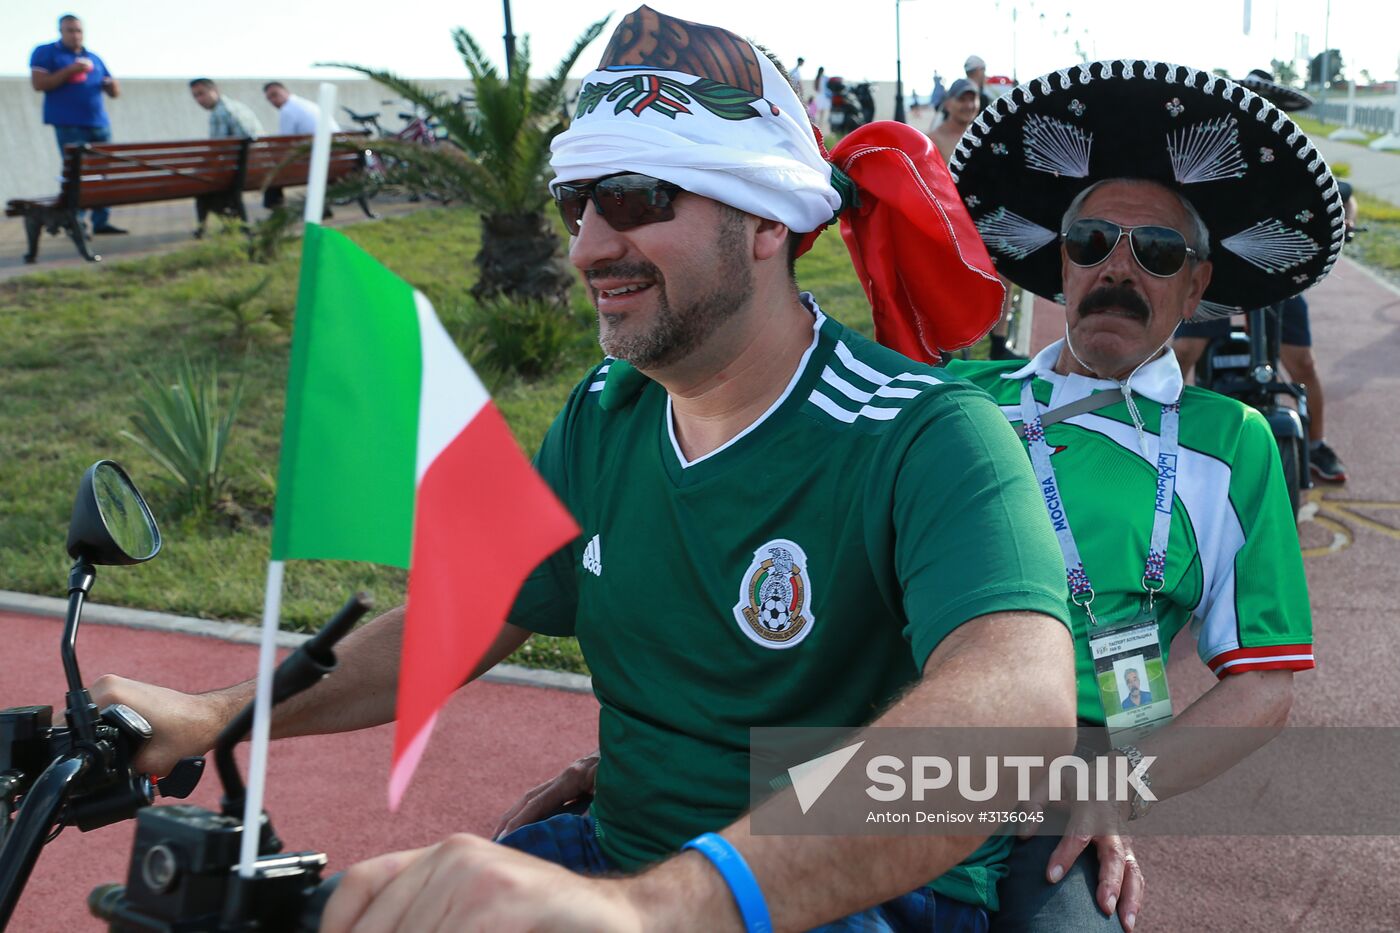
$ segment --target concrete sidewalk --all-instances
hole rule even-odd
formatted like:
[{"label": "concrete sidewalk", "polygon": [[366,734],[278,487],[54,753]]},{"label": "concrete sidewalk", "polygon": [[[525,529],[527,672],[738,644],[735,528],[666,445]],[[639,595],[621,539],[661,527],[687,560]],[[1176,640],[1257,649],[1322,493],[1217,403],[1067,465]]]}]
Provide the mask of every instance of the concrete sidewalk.
[{"label": "concrete sidewalk", "polygon": [[[143,257],[175,250],[194,243],[193,233],[196,223],[193,199],[113,208],[111,223],[129,231],[126,235],[91,237],[90,248],[106,262]],[[23,263],[27,243],[23,218],[3,218],[0,228],[0,281],[37,271],[91,267],[100,267],[102,263],[89,263],[79,255],[71,239],[65,234],[56,235],[42,234],[37,263]],[[423,207],[435,206],[434,202],[424,201],[415,203],[383,196],[371,202],[371,208],[381,217],[401,216]],[[334,206],[334,217],[326,222],[328,226],[341,227],[367,221],[358,204]],[[250,222],[255,223],[270,213],[262,207],[260,193],[245,193],[244,202]],[[209,230],[218,229],[218,218],[210,218]]]},{"label": "concrete sidewalk", "polygon": [[1353,183],[1357,189],[1400,206],[1400,154],[1372,150],[1362,146],[1330,141],[1326,138],[1312,137],[1314,144],[1330,165],[1345,163],[1351,168],[1346,180]]}]

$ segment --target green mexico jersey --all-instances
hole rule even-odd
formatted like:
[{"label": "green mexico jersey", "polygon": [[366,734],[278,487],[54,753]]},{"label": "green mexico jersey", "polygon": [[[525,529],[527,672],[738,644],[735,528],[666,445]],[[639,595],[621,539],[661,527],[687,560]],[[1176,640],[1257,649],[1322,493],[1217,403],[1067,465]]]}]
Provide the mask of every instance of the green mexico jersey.
[{"label": "green mexico jersey", "polygon": [[[583,528],[580,538],[551,557],[526,581],[510,621],[538,633],[578,636],[600,700],[600,761],[593,812],[604,854],[629,872],[671,854],[695,835],[727,826],[748,808],[750,727],[853,726],[867,723],[915,679],[942,638],[963,622],[993,612],[1025,610],[1065,620],[1065,584],[1056,544],[1027,460],[1002,415],[984,392],[879,346],[826,317],[814,306],[813,340],[786,391],[757,422],[711,454],[687,462],[674,440],[668,394],[624,363],[603,364],[578,386],[542,444],[535,463]],[[1008,842],[999,836],[934,883],[935,890],[964,901],[992,905]]]},{"label": "green mexico jersey", "polygon": [[[1183,386],[1174,356],[1169,352],[1142,369],[1132,381],[1151,460],[1142,454],[1137,431],[1124,400],[1044,428],[1068,522],[1095,592],[1093,609],[1101,628],[1129,621],[1142,608],[1144,567],[1155,508],[1158,434],[1162,403],[1181,396],[1177,474],[1163,590],[1154,602],[1164,663],[1172,637],[1190,623],[1199,656],[1219,676],[1251,670],[1310,668],[1314,666],[1310,609],[1298,537],[1272,433],[1262,415],[1241,403],[1211,391]],[[1052,371],[1061,343],[1052,345],[1027,364],[953,361],[946,371],[988,390],[1011,422],[1021,423],[1021,385],[1031,377],[1038,403],[1051,410],[1098,391],[1120,392],[1116,383]],[[1088,620],[1083,608],[1072,608],[1080,719],[1099,724],[1105,722],[1088,642]]]}]

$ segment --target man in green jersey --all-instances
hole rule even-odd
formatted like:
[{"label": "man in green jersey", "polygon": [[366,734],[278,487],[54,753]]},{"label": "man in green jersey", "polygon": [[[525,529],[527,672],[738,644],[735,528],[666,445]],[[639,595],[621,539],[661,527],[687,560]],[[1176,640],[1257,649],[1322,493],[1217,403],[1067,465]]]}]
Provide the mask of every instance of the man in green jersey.
[{"label": "man in green jersey", "polygon": [[[1328,169],[1296,126],[1269,103],[1229,81],[1199,71],[1151,62],[1125,61],[1074,67],[1031,82],[995,104],[966,135],[949,166],[1003,276],[1066,307],[1066,336],[1023,365],[955,361],[947,370],[986,389],[1023,432],[1063,554],[1071,596],[1081,723],[1107,726],[1120,755],[1157,759],[1148,772],[1152,794],[1159,800],[1200,786],[1254,749],[1202,753],[1179,726],[1282,727],[1291,705],[1293,672],[1313,667],[1311,617],[1297,533],[1270,428],[1260,414],[1232,399],[1184,385],[1175,357],[1166,346],[1179,321],[1270,303],[1303,291],[1330,269],[1342,241],[1342,203]],[[1142,896],[1142,878],[1125,838],[1101,831],[1086,850],[1089,834],[1040,839],[1016,847],[993,929],[1081,930],[1132,928]],[[1164,667],[1172,638],[1189,624],[1200,657],[1220,681],[1172,720]],[[1140,797],[1121,806],[1122,823],[1144,814],[1148,804]]]},{"label": "man in green jersey", "polygon": [[[752,929],[985,929],[1007,845],[975,830],[961,836],[771,836],[749,829],[749,728],[764,726],[1072,726],[1072,647],[1067,633],[1063,574],[1032,474],[1010,428],[985,393],[860,337],[826,315],[792,280],[793,237],[826,225],[842,202],[796,93],[762,53],[732,33],[663,16],[643,6],[623,21],[598,70],[583,80],[578,119],[554,144],[555,196],[572,235],[570,253],[599,311],[600,342],[610,357],[578,385],[541,446],[535,463],[583,527],[581,537],[546,561],[527,582],[483,668],[507,656],[533,632],[578,636],[600,701],[598,783],[592,812],[525,828],[501,846],[467,834],[416,852],[391,854],[350,869],[327,909],[323,929]],[[394,612],[345,639],[339,673],[280,710],[275,735],[360,727],[390,718],[400,615]],[[93,687],[103,703],[120,699],[150,713],[158,739],[145,767],[206,745],[249,686],[193,698],[108,677]],[[948,244],[931,262],[986,286],[996,279]],[[1068,751],[1062,730],[1045,730],[1034,755]]]}]

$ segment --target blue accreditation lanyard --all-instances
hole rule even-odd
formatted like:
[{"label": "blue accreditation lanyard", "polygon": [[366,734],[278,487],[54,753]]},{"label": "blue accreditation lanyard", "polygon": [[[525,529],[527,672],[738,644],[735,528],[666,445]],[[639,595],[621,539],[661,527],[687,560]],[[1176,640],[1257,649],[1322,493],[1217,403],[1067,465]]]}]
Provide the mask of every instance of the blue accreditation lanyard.
[{"label": "blue accreditation lanyard", "polygon": [[[1076,544],[1051,461],[1052,451],[1046,443],[1040,409],[1032,391],[1033,378],[1027,378],[1022,386],[1021,413],[1033,468],[1057,536],[1064,560],[1071,601],[1084,609],[1092,626],[1099,625],[1091,606],[1095,593]],[[1162,407],[1156,470],[1157,476],[1153,523],[1149,547],[1141,582],[1146,594],[1145,609],[1150,614],[1157,593],[1163,588],[1164,575],[1175,491],[1179,443],[1180,400]]]}]

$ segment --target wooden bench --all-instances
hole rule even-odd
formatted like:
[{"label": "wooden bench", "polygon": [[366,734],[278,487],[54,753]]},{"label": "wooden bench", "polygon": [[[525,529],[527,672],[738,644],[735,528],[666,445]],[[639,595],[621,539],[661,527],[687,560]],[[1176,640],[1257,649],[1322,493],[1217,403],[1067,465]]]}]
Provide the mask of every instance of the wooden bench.
[{"label": "wooden bench", "polygon": [[[28,243],[25,263],[36,262],[41,232],[67,232],[83,257],[92,262],[102,258],[92,252],[79,217],[85,209],[195,198],[200,218],[212,211],[247,220],[242,192],[307,184],[311,136],[273,136],[254,139],[222,139],[116,144],[78,144],[66,146],[60,193],[50,197],[10,199],[4,214],[24,218]],[[366,167],[365,133],[338,133],[331,153],[328,182],[336,182]],[[357,199],[367,216],[375,217],[363,195]]]}]

